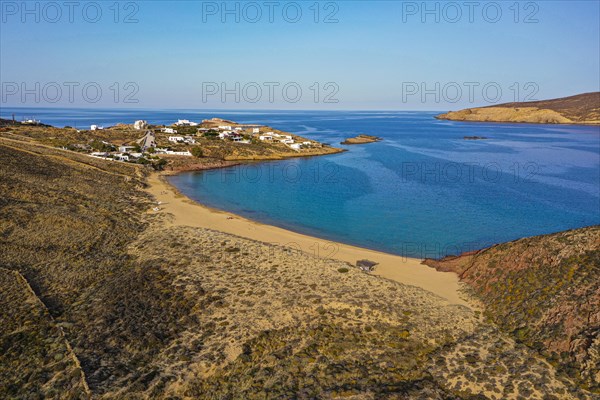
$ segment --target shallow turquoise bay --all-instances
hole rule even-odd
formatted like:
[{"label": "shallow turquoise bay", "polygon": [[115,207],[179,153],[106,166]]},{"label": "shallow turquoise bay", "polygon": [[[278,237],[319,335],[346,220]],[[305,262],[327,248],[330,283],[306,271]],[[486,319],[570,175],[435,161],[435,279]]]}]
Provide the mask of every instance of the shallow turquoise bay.
[{"label": "shallow turquoise bay", "polygon": [[[172,177],[170,181],[189,197],[209,206],[236,213],[255,220],[323,238],[404,255],[419,257],[437,257],[476,249],[526,236],[548,233],[600,223],[600,127],[517,124],[463,123],[436,120],[431,112],[303,112],[141,110],[9,109],[2,109],[2,117],[7,118],[14,112],[18,115],[33,116],[52,125],[88,126],[92,124],[109,125],[143,119],[156,124],[170,124],[179,119],[201,120],[205,118],[220,117],[246,123],[264,124],[336,146],[345,138],[361,133],[384,137],[382,142],[363,145],[343,146],[348,152],[328,156],[259,163],[199,173],[187,173]],[[463,136],[485,136],[490,140],[464,140]]]}]

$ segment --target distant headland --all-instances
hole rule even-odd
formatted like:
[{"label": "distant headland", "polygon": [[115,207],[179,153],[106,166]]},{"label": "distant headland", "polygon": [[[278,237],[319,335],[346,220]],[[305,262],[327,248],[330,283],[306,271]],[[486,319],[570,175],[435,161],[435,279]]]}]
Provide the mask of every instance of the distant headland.
[{"label": "distant headland", "polygon": [[453,111],[435,116],[438,119],[458,121],[487,122],[533,123],[546,124],[575,124],[600,125],[600,92],[593,92],[567,97],[541,101],[515,102],[485,107],[464,109],[459,111]]}]

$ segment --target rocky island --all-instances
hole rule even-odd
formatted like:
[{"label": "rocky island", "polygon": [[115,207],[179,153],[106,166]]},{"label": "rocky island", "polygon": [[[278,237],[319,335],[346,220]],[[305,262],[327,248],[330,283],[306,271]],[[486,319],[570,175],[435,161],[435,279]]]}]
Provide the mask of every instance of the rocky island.
[{"label": "rocky island", "polygon": [[523,102],[515,102],[485,107],[464,109],[459,111],[453,111],[435,116],[438,119],[457,121],[482,122],[536,123],[543,124],[578,124],[595,125],[600,124],[600,92],[594,92],[550,100]]},{"label": "rocky island", "polygon": [[355,137],[344,140],[341,144],[345,145],[362,144],[371,143],[379,141],[383,140],[382,139],[376,136],[361,134]]}]

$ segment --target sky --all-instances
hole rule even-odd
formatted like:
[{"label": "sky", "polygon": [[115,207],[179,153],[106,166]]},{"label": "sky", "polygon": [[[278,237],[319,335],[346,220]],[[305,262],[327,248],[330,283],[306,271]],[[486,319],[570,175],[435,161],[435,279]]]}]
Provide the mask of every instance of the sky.
[{"label": "sky", "polygon": [[497,104],[504,102],[547,99],[600,90],[600,1],[443,1],[237,1],[32,1],[28,2],[0,0],[0,107],[77,107],[185,109],[448,110]]}]

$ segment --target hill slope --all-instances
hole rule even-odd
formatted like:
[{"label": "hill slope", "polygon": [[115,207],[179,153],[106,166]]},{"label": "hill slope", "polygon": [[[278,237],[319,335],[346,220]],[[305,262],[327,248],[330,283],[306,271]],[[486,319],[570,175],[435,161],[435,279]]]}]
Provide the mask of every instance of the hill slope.
[{"label": "hill slope", "polygon": [[593,92],[562,98],[539,101],[508,103],[486,107],[472,108],[440,114],[435,118],[442,119],[460,121],[495,122],[511,122],[557,124],[600,124],[600,92]]},{"label": "hill slope", "polygon": [[426,259],[425,263],[440,270],[457,272],[462,280],[470,285],[485,305],[489,318],[521,342],[538,351],[561,370],[595,392],[600,393],[600,226],[595,226],[555,234],[522,239],[514,242],[498,245],[476,253],[457,257],[449,257],[440,261]]},{"label": "hill slope", "polygon": [[[535,352],[507,336],[468,307],[451,305],[433,293],[362,272],[342,262],[318,258],[289,248],[266,244],[214,231],[178,226],[164,227],[171,216],[146,212],[153,206],[143,190],[145,169],[121,163],[104,161],[56,149],[0,138],[0,274],[0,304],[6,305],[1,318],[16,321],[0,328],[1,361],[0,388],[9,388],[2,394],[10,398],[197,399],[310,398],[396,399],[555,398],[592,398],[587,392],[562,375]],[[24,341],[14,342],[15,335],[25,328],[28,333]]]}]

